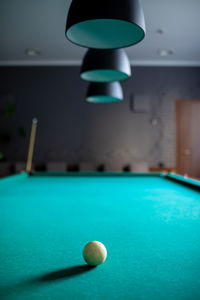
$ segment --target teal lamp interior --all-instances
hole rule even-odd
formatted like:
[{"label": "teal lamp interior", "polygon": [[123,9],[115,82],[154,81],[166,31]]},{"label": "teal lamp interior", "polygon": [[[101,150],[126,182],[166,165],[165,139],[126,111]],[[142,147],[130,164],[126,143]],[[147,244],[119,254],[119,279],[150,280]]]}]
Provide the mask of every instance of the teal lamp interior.
[{"label": "teal lamp interior", "polygon": [[110,103],[119,102],[123,100],[123,93],[122,88],[119,82],[112,82],[110,83],[90,83],[89,87],[88,88],[86,99],[87,102],[94,103]]},{"label": "teal lamp interior", "polygon": [[89,49],[84,57],[83,62],[81,69],[80,75],[83,80],[94,82],[107,82],[120,81],[128,79],[131,75],[131,70],[130,63],[128,57],[126,53],[123,49],[109,50]]},{"label": "teal lamp interior", "polygon": [[66,30],[66,36],[71,42],[84,47],[100,49],[114,49],[128,47],[138,43],[145,37],[145,24],[143,11],[139,0],[123,0],[119,1],[113,0],[73,0],[70,7],[67,19]]}]

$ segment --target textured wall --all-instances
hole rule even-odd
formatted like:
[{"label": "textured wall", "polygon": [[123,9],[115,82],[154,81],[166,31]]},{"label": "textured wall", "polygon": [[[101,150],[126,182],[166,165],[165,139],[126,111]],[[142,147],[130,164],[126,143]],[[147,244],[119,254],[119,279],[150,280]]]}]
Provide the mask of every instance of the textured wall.
[{"label": "textured wall", "polygon": [[121,103],[111,104],[89,104],[84,101],[87,84],[79,78],[79,67],[31,67],[15,68],[0,68],[0,110],[4,107],[6,101],[15,102],[16,112],[11,118],[0,117],[0,132],[9,132],[12,137],[10,144],[1,142],[1,147],[10,161],[25,160],[27,155],[28,139],[23,139],[18,136],[16,128],[24,127],[29,136],[31,124],[31,119],[36,116],[39,120],[35,156],[36,162],[57,161],[65,161],[69,163],[76,163],[82,161],[94,161],[98,162],[119,161],[126,163],[133,161],[147,161],[149,165],[154,166],[161,162],[168,166],[173,166],[175,162],[175,100],[181,98],[200,98],[200,68],[193,68],[141,67],[133,68],[133,77],[123,84],[125,100]]}]

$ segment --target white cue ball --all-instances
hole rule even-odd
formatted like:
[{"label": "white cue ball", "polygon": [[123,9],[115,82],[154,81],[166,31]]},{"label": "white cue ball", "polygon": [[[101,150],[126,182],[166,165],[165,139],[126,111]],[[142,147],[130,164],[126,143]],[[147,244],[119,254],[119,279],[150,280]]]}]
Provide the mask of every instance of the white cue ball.
[{"label": "white cue ball", "polygon": [[101,264],[105,262],[107,255],[107,251],[105,246],[101,243],[97,241],[93,241],[91,242],[90,242],[84,247],[83,254],[84,259],[88,265],[92,266],[96,266]]}]

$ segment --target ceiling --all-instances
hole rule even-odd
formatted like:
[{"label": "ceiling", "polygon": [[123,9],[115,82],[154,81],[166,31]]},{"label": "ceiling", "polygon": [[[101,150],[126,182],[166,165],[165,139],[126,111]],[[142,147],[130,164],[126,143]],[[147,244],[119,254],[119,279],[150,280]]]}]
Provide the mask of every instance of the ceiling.
[{"label": "ceiling", "polygon": [[[71,44],[65,37],[65,26],[67,14],[71,0],[0,0],[0,65],[80,65],[86,49]],[[200,42],[199,23],[200,1],[196,0],[141,0],[144,11],[146,22],[147,33],[145,39],[139,44],[126,49],[132,64],[138,66],[200,66]],[[27,55],[26,49],[35,49],[39,51],[39,55],[33,56]],[[164,56],[159,55],[159,50],[170,50],[171,54]]]}]

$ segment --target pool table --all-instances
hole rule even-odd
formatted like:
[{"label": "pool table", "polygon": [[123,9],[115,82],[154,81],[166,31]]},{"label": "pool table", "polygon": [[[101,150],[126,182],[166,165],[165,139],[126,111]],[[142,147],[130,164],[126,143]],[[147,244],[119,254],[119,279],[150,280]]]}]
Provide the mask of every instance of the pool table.
[{"label": "pool table", "polygon": [[[34,172],[31,176],[25,173],[8,177],[0,180],[0,299],[19,300],[95,299],[178,300],[200,300],[200,182],[174,174],[154,173],[141,174],[125,173],[50,173]],[[82,251],[86,243],[97,239],[106,246],[108,254],[106,262],[96,268],[87,266],[82,258]]]}]

